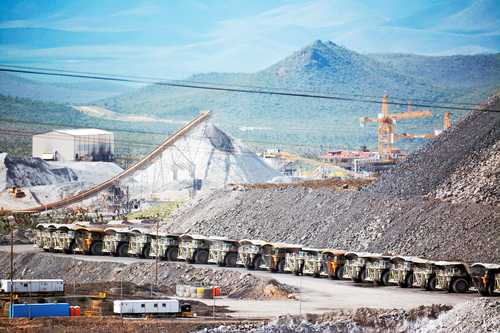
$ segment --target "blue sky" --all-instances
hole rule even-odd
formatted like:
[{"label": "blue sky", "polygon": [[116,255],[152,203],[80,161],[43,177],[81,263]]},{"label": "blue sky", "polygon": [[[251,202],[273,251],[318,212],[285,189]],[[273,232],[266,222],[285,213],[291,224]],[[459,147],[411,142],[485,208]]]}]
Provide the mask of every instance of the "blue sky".
[{"label": "blue sky", "polygon": [[359,52],[394,52],[436,55],[500,52],[500,5],[498,0],[321,0],[305,1],[225,0],[134,1],[128,0],[36,0],[22,1],[1,0],[0,13],[0,62],[88,71],[181,78],[194,73],[215,71],[230,72],[250,72],[262,69],[317,39],[329,40]]}]

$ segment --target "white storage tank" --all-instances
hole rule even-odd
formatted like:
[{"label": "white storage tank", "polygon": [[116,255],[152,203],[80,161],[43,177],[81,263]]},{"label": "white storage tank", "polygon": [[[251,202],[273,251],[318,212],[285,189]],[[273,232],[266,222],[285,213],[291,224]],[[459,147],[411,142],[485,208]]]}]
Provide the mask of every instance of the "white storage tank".
[{"label": "white storage tank", "polygon": [[180,312],[179,300],[115,300],[113,303],[113,311],[115,314],[130,315],[155,314],[176,314]]},{"label": "white storage tank", "polygon": [[26,280],[13,280],[12,282],[8,279],[0,280],[0,291],[4,293],[10,293],[11,291],[15,293],[26,294],[33,293],[60,294],[64,294],[64,280],[60,279],[48,279]]}]

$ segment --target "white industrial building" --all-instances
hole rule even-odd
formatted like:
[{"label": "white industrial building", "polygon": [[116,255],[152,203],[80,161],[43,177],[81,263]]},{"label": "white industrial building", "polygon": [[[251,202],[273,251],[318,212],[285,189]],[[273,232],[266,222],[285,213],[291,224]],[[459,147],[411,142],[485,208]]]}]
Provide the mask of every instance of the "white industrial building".
[{"label": "white industrial building", "polygon": [[32,139],[32,156],[47,160],[70,161],[80,160],[89,161],[112,161],[114,152],[114,138],[113,133],[98,129],[66,129],[62,130],[56,130],[46,133],[34,135]]}]

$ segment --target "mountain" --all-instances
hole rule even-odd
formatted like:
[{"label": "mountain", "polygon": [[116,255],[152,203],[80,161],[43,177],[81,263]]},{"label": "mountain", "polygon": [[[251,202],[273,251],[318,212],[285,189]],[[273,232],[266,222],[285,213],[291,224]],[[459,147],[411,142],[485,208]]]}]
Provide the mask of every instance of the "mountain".
[{"label": "mountain", "polygon": [[89,81],[53,82],[43,82],[21,76],[13,75],[2,72],[0,75],[0,94],[8,96],[34,99],[44,101],[66,103],[82,103],[94,101],[126,93],[132,91],[131,87],[115,83],[95,80]]},{"label": "mountain", "polygon": [[[434,102],[463,99],[465,92],[474,91],[468,98],[474,103],[493,90],[492,86],[500,85],[500,76],[487,72],[499,67],[498,55],[472,56],[465,58],[460,65],[455,65],[459,57],[388,56],[385,60],[383,55],[363,55],[335,44],[318,40],[281,61],[261,71],[254,73],[212,73],[193,75],[188,81],[281,89],[287,89],[339,95],[352,94],[381,97],[386,92],[394,98],[399,97],[417,99],[424,99]],[[172,118],[187,119],[202,109],[212,109],[218,125],[234,136],[260,147],[283,147],[290,149],[316,150],[332,147],[358,148],[361,144],[375,148],[376,136],[374,127],[360,128],[358,120],[360,116],[375,116],[379,111],[379,105],[345,101],[324,100],[282,96],[211,91],[161,86],[148,86],[131,93],[101,101],[97,104],[118,112],[133,114],[141,113]],[[398,123],[398,130],[425,133],[442,127],[442,113],[436,110],[433,118]],[[420,75],[420,60],[433,64],[433,68]],[[401,142],[401,146],[411,149],[415,144]],[[391,111],[401,111],[404,109],[391,106]],[[470,83],[464,83],[466,77],[474,78]],[[436,68],[443,68],[439,76]],[[454,117],[461,116],[456,111]]]},{"label": "mountain", "polygon": [[435,86],[444,87],[449,87],[461,89],[471,89],[494,86],[498,86],[500,79],[500,53],[494,54],[461,55],[445,56],[426,56],[406,54],[370,54],[369,58],[390,66],[395,70],[407,76],[417,77]]}]

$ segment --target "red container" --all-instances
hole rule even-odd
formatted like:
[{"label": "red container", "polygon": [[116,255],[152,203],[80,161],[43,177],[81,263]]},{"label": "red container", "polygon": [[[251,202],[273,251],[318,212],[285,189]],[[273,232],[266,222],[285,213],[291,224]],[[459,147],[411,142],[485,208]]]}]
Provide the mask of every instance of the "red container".
[{"label": "red container", "polygon": [[213,287],[212,290],[212,295],[213,297],[217,297],[221,296],[221,292],[220,287]]},{"label": "red container", "polygon": [[80,306],[70,306],[70,316],[73,317],[79,317],[81,313],[81,311]]}]

